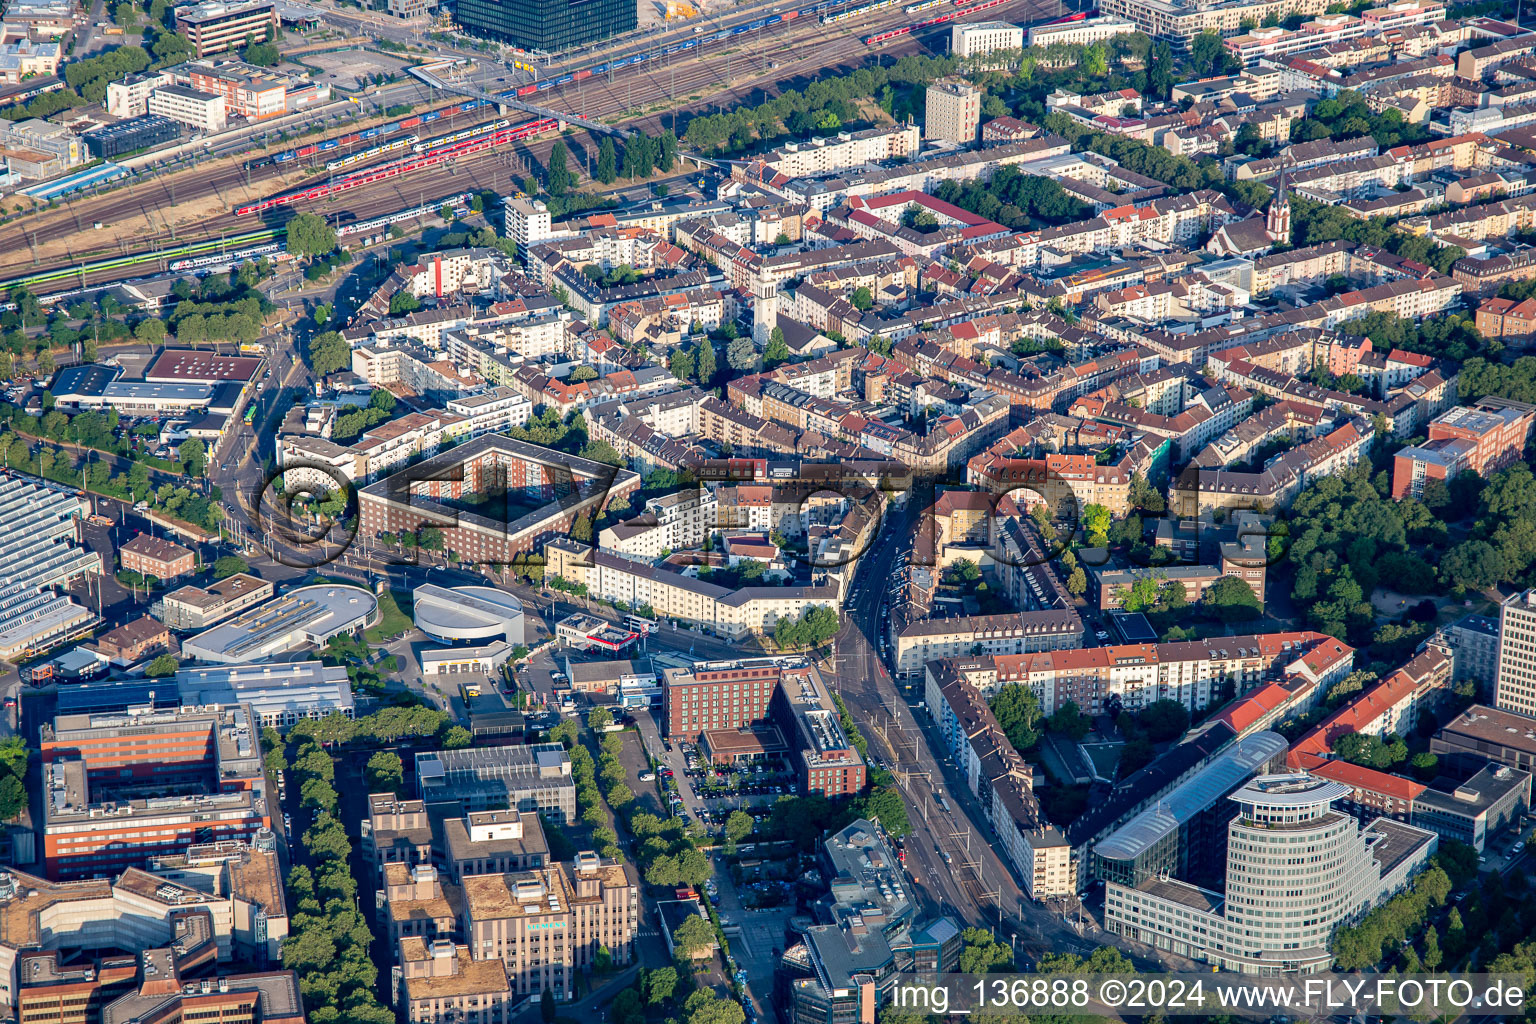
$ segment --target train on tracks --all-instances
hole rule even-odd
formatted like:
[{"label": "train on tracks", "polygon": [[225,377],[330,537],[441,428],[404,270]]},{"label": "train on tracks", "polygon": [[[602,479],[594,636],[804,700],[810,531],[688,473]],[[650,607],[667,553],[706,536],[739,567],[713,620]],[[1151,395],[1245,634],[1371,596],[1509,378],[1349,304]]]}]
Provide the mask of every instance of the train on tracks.
[{"label": "train on tracks", "polygon": [[277,254],[283,249],[279,243],[273,242],[249,248],[171,261],[168,265],[168,270],[176,272],[193,272],[201,276],[206,273],[233,267],[242,263]]},{"label": "train on tracks", "polygon": [[357,188],[509,143],[526,139],[557,129],[559,121],[547,117],[478,134],[375,167],[362,169],[301,190],[252,202],[235,208],[234,213],[240,217],[288,206],[329,198]]},{"label": "train on tracks", "polygon": [[399,222],[433,214],[444,206],[457,207],[467,206],[473,198],[473,193],[466,192],[441,198],[428,203],[386,215],[345,225],[336,229],[337,237],[344,237],[356,234],[366,234]]},{"label": "train on tracks", "polygon": [[362,141],[386,137],[402,131],[409,131],[422,125],[461,113],[468,113],[492,105],[488,100],[472,99],[464,102],[433,110],[399,121],[376,126],[333,139],[325,140],[250,161],[247,166],[253,169],[270,165],[286,163]]}]

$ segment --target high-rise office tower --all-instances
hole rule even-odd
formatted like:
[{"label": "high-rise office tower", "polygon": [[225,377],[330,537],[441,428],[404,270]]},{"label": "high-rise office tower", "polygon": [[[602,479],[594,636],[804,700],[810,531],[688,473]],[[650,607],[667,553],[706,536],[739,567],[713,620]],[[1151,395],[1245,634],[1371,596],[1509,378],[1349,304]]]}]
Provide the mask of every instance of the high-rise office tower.
[{"label": "high-rise office tower", "polygon": [[1536,717],[1536,590],[1527,590],[1505,600],[1501,610],[1498,649],[1498,665],[1495,685],[1494,704],[1498,709]]},{"label": "high-rise office tower", "polygon": [[553,52],[616,35],[637,28],[637,0],[459,0],[455,9],[455,21],[470,34],[511,42],[519,47]]}]

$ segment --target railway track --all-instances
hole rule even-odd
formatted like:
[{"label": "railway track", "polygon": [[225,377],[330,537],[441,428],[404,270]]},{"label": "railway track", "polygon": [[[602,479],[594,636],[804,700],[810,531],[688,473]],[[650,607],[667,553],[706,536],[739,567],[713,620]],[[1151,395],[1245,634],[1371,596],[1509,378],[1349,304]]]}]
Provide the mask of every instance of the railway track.
[{"label": "railway track", "polygon": [[[175,211],[192,201],[216,204],[220,212],[198,218],[195,228],[183,226],[174,232],[175,241],[203,240],[281,224],[298,211],[332,215],[344,210],[363,220],[468,188],[508,192],[510,161],[544,167],[554,138],[546,137],[508,149],[469,155],[431,174],[421,173],[346,193],[346,200],[268,212],[259,222],[231,213],[238,205],[326,180],[322,159],[302,168],[291,164],[251,168],[241,163],[143,181],[74,210],[71,204],[0,227],[0,250],[28,254],[51,243],[91,238],[88,221],[111,223],[141,216],[161,230],[121,243],[108,236],[96,247],[69,244],[66,256],[12,263],[17,274],[109,257],[128,245],[140,249],[161,247],[172,240]],[[909,20],[899,6],[837,25],[834,39],[813,19],[798,19],[759,50],[753,34],[738,37],[747,51],[683,54],[631,68],[621,77],[594,76],[540,96],[544,101],[590,117],[605,118],[666,103],[669,109],[629,118],[625,126],[654,135],[687,124],[676,116],[725,110],[775,94],[777,84],[858,67],[871,53],[862,40],[870,31]],[[878,50],[881,60],[930,51],[928,37],[913,33],[895,38]],[[1018,6],[1026,10],[1014,17],[1031,21],[1056,0],[1014,0],[984,13],[991,18]],[[585,164],[588,152],[595,160],[596,144],[584,131],[564,138],[578,166]],[[449,128],[463,128],[483,119],[483,111],[446,119]],[[348,152],[335,150],[319,155],[333,159]]]}]

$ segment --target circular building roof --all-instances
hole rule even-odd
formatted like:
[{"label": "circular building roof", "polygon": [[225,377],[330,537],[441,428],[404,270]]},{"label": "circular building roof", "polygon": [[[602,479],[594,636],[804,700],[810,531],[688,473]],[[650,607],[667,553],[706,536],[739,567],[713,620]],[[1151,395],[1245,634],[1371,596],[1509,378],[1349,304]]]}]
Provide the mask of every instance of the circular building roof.
[{"label": "circular building roof", "polygon": [[523,606],[515,596],[494,588],[483,586],[444,587],[424,583],[413,591],[413,615],[416,626],[429,636],[444,642],[504,639],[509,643],[520,644],[523,640]]}]

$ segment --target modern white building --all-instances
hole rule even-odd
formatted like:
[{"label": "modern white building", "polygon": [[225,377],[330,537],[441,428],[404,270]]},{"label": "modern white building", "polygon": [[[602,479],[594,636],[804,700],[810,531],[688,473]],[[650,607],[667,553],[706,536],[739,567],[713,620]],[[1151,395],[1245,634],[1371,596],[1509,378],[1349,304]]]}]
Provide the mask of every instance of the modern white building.
[{"label": "modern white building", "polygon": [[1355,921],[1405,887],[1439,846],[1434,833],[1382,817],[1362,828],[1356,818],[1332,805],[1352,794],[1349,786],[1303,773],[1259,776],[1229,796],[1240,808],[1228,827],[1225,895],[1158,874],[1131,885],[1110,880],[1106,887],[1105,927],[1108,931],[1227,970],[1260,975],[1312,973],[1328,969],[1334,961],[1328,946],[1336,928]]},{"label": "modern white building", "polygon": [[704,487],[649,499],[641,515],[604,529],[599,538],[600,546],[624,557],[647,562],[663,557],[663,553],[700,547],[717,528],[717,501],[714,493]]},{"label": "modern white building", "polygon": [[148,94],[147,103],[148,113],[167,117],[190,126],[199,131],[212,132],[223,130],[227,123],[226,104],[223,96],[178,85],[167,85],[153,90]]},{"label": "modern white building", "polygon": [[1021,27],[1001,21],[988,21],[965,24],[952,25],[950,50],[953,56],[965,58],[1000,51],[1023,49],[1024,41],[1024,31]]},{"label": "modern white building", "polygon": [[526,396],[506,386],[497,386],[483,393],[452,399],[445,403],[446,411],[465,418],[467,425],[461,438],[469,439],[490,433],[501,433],[512,427],[524,427],[532,416],[532,403]]},{"label": "modern white building", "polygon": [[1494,705],[1499,709],[1536,717],[1536,590],[1527,590],[1505,600],[1501,608],[1498,647],[1498,666],[1495,687]]},{"label": "modern white building", "polygon": [[524,615],[522,603],[512,595],[492,587],[466,586],[448,588],[424,583],[412,592],[413,615],[416,626],[433,639],[443,642],[502,640],[511,645],[523,644],[524,636]]},{"label": "modern white building", "polygon": [[551,224],[551,215],[546,204],[536,199],[518,198],[504,199],[504,234],[516,242],[520,248],[535,245],[555,237]]},{"label": "modern white building", "polygon": [[1028,46],[1047,46],[1057,43],[1080,45],[1089,45],[1120,35],[1139,31],[1132,21],[1110,16],[1099,16],[1076,22],[1035,26],[1028,31]]}]

